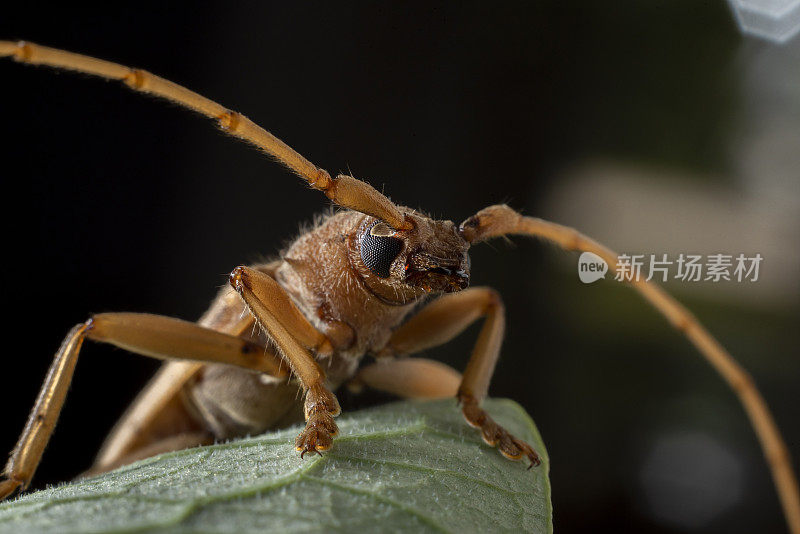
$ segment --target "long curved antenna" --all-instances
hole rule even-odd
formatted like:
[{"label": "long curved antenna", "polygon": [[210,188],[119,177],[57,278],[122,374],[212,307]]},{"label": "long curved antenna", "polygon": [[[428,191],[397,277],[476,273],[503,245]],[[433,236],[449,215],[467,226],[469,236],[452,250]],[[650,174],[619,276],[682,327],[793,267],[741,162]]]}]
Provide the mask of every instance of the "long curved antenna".
[{"label": "long curved antenna", "polygon": [[[800,534],[800,493],[786,445],[767,405],[750,376],[688,310],[656,284],[636,279],[628,281],[648,301],[678,330],[684,334],[734,391],[748,415],[772,474],[790,532]],[[510,234],[522,234],[545,239],[569,251],[591,252],[599,256],[616,272],[618,265],[618,254],[571,228],[536,218],[523,216],[506,205],[495,205],[482,210],[462,223],[460,229],[462,236],[472,244],[494,237]]]},{"label": "long curved antenna", "polygon": [[391,201],[368,184],[345,174],[332,179],[328,172],[317,167],[282,141],[246,117],[180,85],[142,70],[75,53],[25,42],[0,41],[0,57],[11,56],[18,62],[44,65],[84,73],[122,82],[133,90],[163,98],[215,120],[223,131],[252,144],[269,154],[303,179],[312,187],[323,192],[334,202],[340,206],[380,218],[396,229],[409,229],[411,224]]}]

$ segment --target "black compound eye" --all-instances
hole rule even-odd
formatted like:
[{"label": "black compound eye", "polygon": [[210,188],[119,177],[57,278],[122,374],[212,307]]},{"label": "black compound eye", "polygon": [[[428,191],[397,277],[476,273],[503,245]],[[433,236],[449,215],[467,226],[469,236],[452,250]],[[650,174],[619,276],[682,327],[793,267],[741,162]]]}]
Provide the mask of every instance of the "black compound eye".
[{"label": "black compound eye", "polygon": [[360,248],[361,257],[365,265],[375,274],[381,278],[388,278],[390,275],[390,268],[393,261],[397,258],[403,247],[403,240],[391,236],[395,232],[387,224],[381,221],[376,221],[364,233],[361,239]]}]

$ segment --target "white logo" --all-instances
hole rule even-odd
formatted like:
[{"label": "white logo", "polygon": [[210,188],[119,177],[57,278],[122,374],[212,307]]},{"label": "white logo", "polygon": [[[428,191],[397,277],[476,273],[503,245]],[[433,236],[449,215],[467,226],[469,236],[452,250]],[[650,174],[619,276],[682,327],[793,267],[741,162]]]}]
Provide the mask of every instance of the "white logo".
[{"label": "white logo", "polygon": [[608,270],[608,265],[604,259],[591,252],[584,252],[579,256],[578,267],[578,272],[581,282],[588,284],[594,282],[604,277]]}]

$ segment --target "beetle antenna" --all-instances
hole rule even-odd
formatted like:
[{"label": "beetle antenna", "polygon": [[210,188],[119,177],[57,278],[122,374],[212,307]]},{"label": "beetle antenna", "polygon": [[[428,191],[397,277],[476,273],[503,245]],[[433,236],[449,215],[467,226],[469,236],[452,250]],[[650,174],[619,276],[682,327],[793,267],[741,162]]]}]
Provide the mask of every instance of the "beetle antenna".
[{"label": "beetle antenna", "polygon": [[267,153],[302,178],[313,188],[321,191],[337,205],[382,219],[396,229],[411,229],[411,224],[397,207],[388,198],[366,183],[347,175],[339,175],[334,178],[326,171],[317,167],[281,140],[243,115],[180,85],[145,71],[84,55],[25,42],[0,41],[0,57],[12,56],[17,62],[42,65],[84,73],[122,82],[133,90],[162,98],[215,120],[224,132],[247,142]]},{"label": "beetle antenna", "polygon": [[[703,326],[695,316],[657,284],[637,279],[626,280],[679,331],[683,333],[732,389],[745,409],[768,464],[791,532],[800,534],[800,493],[786,444],[765,401],[750,376],[725,349]],[[591,252],[600,257],[617,273],[618,267],[618,254],[574,229],[544,220],[521,215],[506,205],[494,205],[482,210],[462,223],[458,231],[471,244],[495,237],[519,234],[542,238],[551,242],[568,251]]]}]

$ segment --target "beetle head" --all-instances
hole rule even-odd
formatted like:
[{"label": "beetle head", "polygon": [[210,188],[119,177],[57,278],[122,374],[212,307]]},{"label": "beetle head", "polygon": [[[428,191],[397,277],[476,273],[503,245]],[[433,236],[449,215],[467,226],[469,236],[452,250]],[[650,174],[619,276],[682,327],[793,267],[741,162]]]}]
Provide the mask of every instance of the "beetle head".
[{"label": "beetle head", "polygon": [[391,301],[408,302],[430,293],[453,292],[465,289],[469,284],[470,262],[468,253],[469,243],[460,236],[455,225],[450,221],[435,220],[411,210],[404,210],[406,219],[411,223],[409,229],[396,230],[379,219],[368,216],[364,218],[355,235],[354,244],[357,251],[356,265],[372,291]]}]

